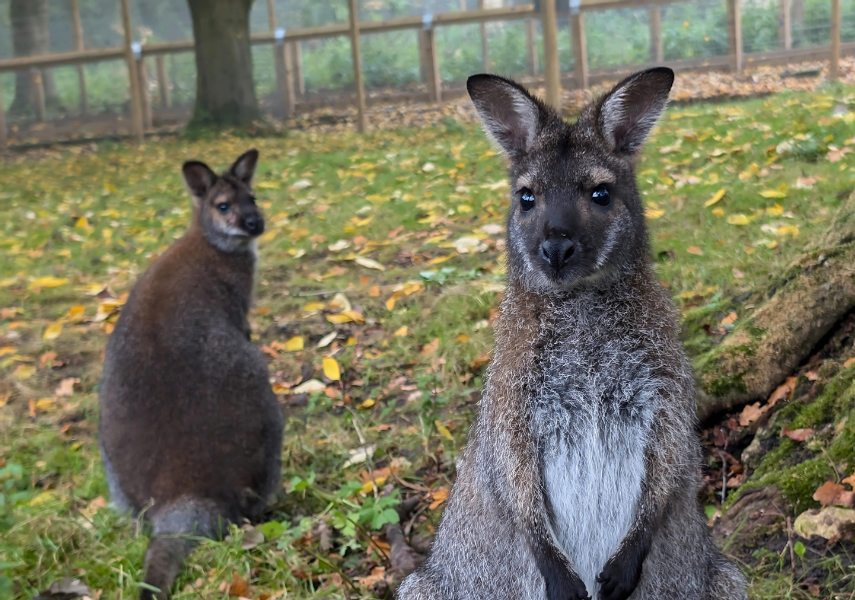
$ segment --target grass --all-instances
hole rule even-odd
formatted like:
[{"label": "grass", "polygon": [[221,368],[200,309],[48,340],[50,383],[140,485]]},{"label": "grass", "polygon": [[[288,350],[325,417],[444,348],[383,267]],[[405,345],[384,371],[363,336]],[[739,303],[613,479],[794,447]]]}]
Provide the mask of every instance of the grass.
[{"label": "grass", "polygon": [[[224,597],[235,574],[252,584],[252,597],[277,593],[296,598],[327,597],[338,586],[365,597],[384,564],[379,525],[392,518],[372,486],[404,496],[419,493],[434,501],[414,524],[417,535],[427,535],[441,513],[443,494],[453,483],[455,457],[465,443],[491,345],[490,317],[499,300],[503,270],[504,166],[475,125],[466,123],[445,128],[375,132],[367,135],[298,133],[279,139],[246,140],[225,135],[201,140],[153,140],[141,147],[102,143],[95,151],[80,147],[11,158],[0,175],[0,196],[6,209],[0,236],[0,488],[0,597],[27,598],[64,577],[77,577],[109,599],[137,595],[147,531],[138,522],[103,508],[108,493],[96,446],[97,392],[103,349],[123,296],[152,259],[183,233],[191,207],[178,173],[183,160],[197,157],[223,167],[253,143],[262,153],[255,186],[267,218],[252,321],[255,341],[266,348],[275,390],[289,407],[280,502],[262,527],[266,541],[243,550],[243,532],[235,528],[227,541],[203,543],[180,576],[176,598]],[[716,327],[729,312],[748,315],[757,290],[762,290],[829,221],[855,183],[855,153],[841,152],[855,132],[855,90],[839,86],[814,94],[790,94],[731,104],[670,108],[637,169],[649,216],[657,271],[684,314],[689,351],[697,355],[712,344],[702,326]],[[788,575],[761,561],[751,570],[753,598],[805,597]],[[323,377],[322,358],[335,357],[343,372],[341,385]],[[289,393],[304,378],[322,381],[326,389],[304,396]],[[287,352],[285,343],[301,337],[305,349]],[[335,338],[325,348],[315,347],[331,333]]]}]

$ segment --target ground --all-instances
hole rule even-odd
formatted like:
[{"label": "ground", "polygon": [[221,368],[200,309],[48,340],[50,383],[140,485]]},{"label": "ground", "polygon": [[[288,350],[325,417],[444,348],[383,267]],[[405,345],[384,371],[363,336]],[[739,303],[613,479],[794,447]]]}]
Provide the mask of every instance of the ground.
[{"label": "ground", "polygon": [[[197,139],[150,139],[143,147],[106,143],[9,155],[0,175],[0,197],[6,210],[0,229],[0,514],[0,597],[28,598],[67,577],[80,579],[97,598],[136,597],[147,533],[143,524],[106,508],[109,497],[96,443],[97,390],[106,340],[133,280],[187,227],[191,206],[179,176],[182,161],[196,157],[223,168],[251,145],[262,153],[255,187],[269,227],[260,242],[260,267],[251,317],[255,340],[268,356],[273,387],[288,412],[283,458],[283,486],[275,509],[257,529],[234,529],[225,541],[203,543],[189,559],[176,588],[176,598],[242,596],[256,598],[372,597],[392,574],[382,525],[399,520],[393,508],[403,499],[418,497],[416,511],[401,524],[414,548],[423,549],[454,480],[454,464],[475,413],[492,340],[490,326],[502,289],[506,188],[503,163],[474,122],[464,116],[419,129],[392,129],[370,133],[301,131],[277,138],[251,139],[226,135]],[[790,92],[741,102],[671,106],[636,168],[649,217],[657,273],[684,315],[684,339],[696,364],[754,311],[768,288],[830,223],[855,186],[855,155],[848,145],[855,134],[855,87],[825,85],[812,92]],[[852,469],[833,426],[802,450],[797,436],[781,440],[778,429],[760,428],[752,461],[741,459],[759,428],[739,425],[740,409],[702,422],[708,486],[703,499],[719,542],[751,578],[751,598],[848,597],[855,589],[849,566],[853,546],[845,541],[829,547],[815,539],[796,542],[782,520],[820,505],[812,497],[817,482]],[[784,397],[776,421],[819,430],[850,397],[852,341],[840,332],[821,358],[842,363],[805,382],[793,399],[818,381],[824,386],[802,403]],[[773,495],[771,483],[781,487],[780,512],[762,527],[731,526],[743,488]],[[809,472],[786,479],[772,460],[777,456]],[[722,460],[727,463],[727,497],[721,498]],[[831,472],[814,457],[830,452]],[[721,516],[722,500],[735,511]]]}]

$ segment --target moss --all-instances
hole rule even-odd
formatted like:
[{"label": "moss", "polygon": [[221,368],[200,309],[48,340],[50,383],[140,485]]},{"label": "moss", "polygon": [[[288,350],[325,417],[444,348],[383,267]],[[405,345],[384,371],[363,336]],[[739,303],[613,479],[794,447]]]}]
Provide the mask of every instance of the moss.
[{"label": "moss", "polygon": [[796,513],[812,508],[820,506],[812,497],[817,488],[826,481],[835,477],[834,471],[825,457],[815,457],[785,469],[770,470],[768,474],[740,489],[740,495],[749,489],[766,487],[775,484]]},{"label": "moss", "polygon": [[855,378],[855,369],[846,368],[828,382],[823,391],[814,401],[806,405],[793,420],[789,427],[793,429],[811,427],[834,420],[835,413],[839,413],[846,403],[844,398],[851,398],[852,393],[850,389]]},{"label": "moss", "polygon": [[724,396],[734,392],[743,394],[747,392],[747,388],[744,382],[744,373],[740,373],[730,376],[722,376],[709,379],[705,379],[703,383],[704,391],[715,396]]}]

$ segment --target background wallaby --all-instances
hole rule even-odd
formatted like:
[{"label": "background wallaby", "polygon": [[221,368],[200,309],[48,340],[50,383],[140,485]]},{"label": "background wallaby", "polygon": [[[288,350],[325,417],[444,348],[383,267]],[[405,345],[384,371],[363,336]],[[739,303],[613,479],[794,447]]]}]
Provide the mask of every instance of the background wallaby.
[{"label": "background wallaby", "polygon": [[[193,545],[188,536],[218,537],[229,522],[258,519],[279,485],[283,415],[268,380],[268,369],[262,354],[251,342],[247,317],[253,284],[256,239],[265,227],[250,187],[259,153],[250,149],[219,177],[202,162],[185,162],[182,173],[194,199],[194,214],[191,229],[148,268],[132,291],[108,343],[100,394],[99,442],[112,500],[120,509],[138,512],[145,509],[155,533],[145,556],[145,582],[161,590],[157,598],[166,598],[187,552]],[[149,599],[155,595],[144,588],[140,597]]]},{"label": "background wallaby", "polygon": [[508,156],[512,197],[508,223],[508,282],[496,328],[496,348],[476,422],[429,560],[400,587],[400,599],[578,600],[590,597],[605,600],[734,600],[746,598],[744,576],[712,545],[697,498],[701,483],[692,371],[678,337],[678,317],[667,292],[661,288],[648,262],[649,247],[643,205],[636,186],[633,162],[666,103],[674,77],[671,69],[657,68],[631,75],[584,112],[572,126],[516,83],[497,76],[477,75],[469,78],[467,88],[488,133]]}]

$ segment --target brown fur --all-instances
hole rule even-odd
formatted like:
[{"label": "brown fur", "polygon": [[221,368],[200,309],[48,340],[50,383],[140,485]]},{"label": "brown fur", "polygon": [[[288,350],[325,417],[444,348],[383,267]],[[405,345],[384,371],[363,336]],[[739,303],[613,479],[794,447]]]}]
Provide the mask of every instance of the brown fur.
[{"label": "brown fur", "polygon": [[[121,509],[144,513],[153,525],[155,534],[146,556],[146,583],[162,590],[157,598],[166,598],[185,554],[193,546],[187,536],[218,537],[229,523],[258,519],[276,490],[279,481],[283,415],[269,382],[266,361],[251,341],[247,315],[251,301],[255,260],[253,238],[263,230],[263,219],[255,207],[249,184],[258,154],[251,151],[240,158],[231,169],[218,178],[202,163],[187,163],[183,171],[194,196],[194,220],[188,232],[149,267],[132,290],[107,346],[103,380],[100,390],[100,444],[113,502]],[[223,203],[230,204],[226,214],[216,207]],[[142,597],[151,597],[151,591],[143,590]]]}]

